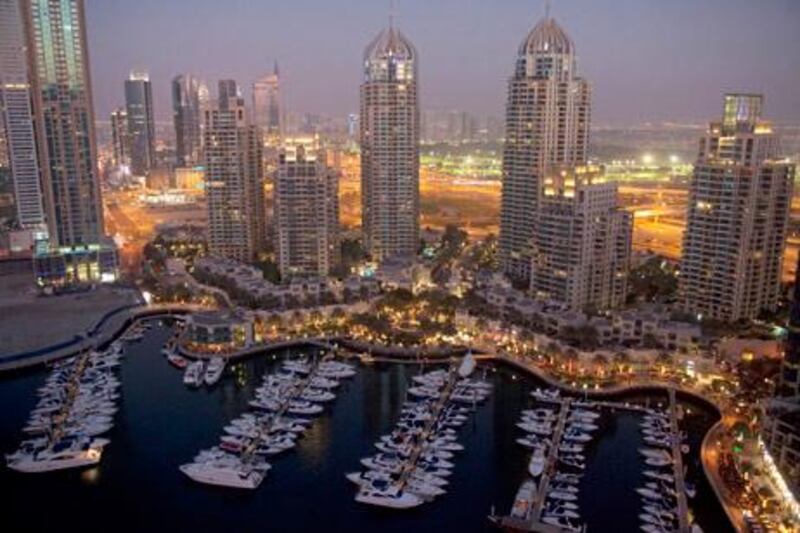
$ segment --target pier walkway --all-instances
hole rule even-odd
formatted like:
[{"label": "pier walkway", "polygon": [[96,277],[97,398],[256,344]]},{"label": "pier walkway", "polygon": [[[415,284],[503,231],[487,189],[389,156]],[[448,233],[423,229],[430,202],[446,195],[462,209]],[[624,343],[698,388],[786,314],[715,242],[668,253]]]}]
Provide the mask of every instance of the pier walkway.
[{"label": "pier walkway", "polygon": [[545,525],[541,521],[541,517],[549,488],[550,482],[550,478],[557,468],[556,464],[558,460],[559,446],[566,423],[567,418],[572,400],[571,398],[564,398],[560,400],[560,409],[556,426],[552,436],[550,449],[545,467],[542,473],[537,492],[533,510],[530,516],[531,521],[530,528],[531,531],[541,531],[540,526]]},{"label": "pier walkway", "polygon": [[687,496],[686,496],[684,472],[681,448],[680,429],[678,423],[678,407],[676,399],[676,392],[673,387],[668,390],[669,398],[669,411],[672,439],[671,439],[675,485],[678,509],[679,531],[683,533],[687,533],[692,530],[689,522]]},{"label": "pier walkway", "polygon": [[456,367],[452,365],[448,374],[448,379],[437,401],[432,410],[432,415],[426,423],[422,432],[420,438],[413,451],[403,468],[398,483],[400,488],[403,489],[414,470],[429,436],[438,420],[444,407],[447,403],[454,388],[457,378]]}]

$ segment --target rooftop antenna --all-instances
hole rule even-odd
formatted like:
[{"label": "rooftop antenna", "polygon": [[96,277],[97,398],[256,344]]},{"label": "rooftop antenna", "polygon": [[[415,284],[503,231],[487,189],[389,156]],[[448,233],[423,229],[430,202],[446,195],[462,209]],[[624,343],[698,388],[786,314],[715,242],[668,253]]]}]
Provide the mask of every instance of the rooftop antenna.
[{"label": "rooftop antenna", "polygon": [[389,13],[389,25],[390,29],[394,29],[394,26],[396,14],[396,1],[394,0],[390,0]]},{"label": "rooftop antenna", "polygon": [[550,19],[551,4],[551,0],[545,0],[545,19]]}]

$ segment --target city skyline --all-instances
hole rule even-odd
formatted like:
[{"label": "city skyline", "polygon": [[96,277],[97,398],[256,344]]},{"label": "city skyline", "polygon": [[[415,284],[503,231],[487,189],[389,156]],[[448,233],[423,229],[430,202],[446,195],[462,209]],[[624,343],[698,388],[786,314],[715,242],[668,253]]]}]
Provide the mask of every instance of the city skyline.
[{"label": "city skyline", "polygon": [[[0,374],[1,487],[8,488],[6,530],[111,529],[123,531],[270,529],[282,531],[485,531],[657,533],[800,532],[800,193],[795,194],[800,127],[780,127],[769,118],[793,119],[800,52],[789,0],[672,0],[605,0],[503,0],[445,0],[396,6],[396,2],[296,0],[290,4],[255,0],[150,2],[95,1],[95,10],[113,8],[114,24],[87,20],[86,0],[0,0]],[[125,27],[95,51],[128,73],[92,84],[98,55],[89,53],[92,28],[114,29],[117,20]],[[671,123],[590,130],[598,115],[624,119],[665,113]],[[680,119],[700,110],[709,122],[703,131]],[[272,46],[271,67],[249,65]],[[93,97],[115,89],[109,111]],[[707,91],[715,94],[715,110],[704,110]],[[288,38],[295,44],[287,54],[276,45]],[[155,126],[166,105],[173,115]]]},{"label": "city skyline", "polygon": [[[768,94],[769,112],[785,121],[800,121],[800,98],[791,88],[800,84],[798,57],[785,51],[800,48],[800,35],[794,29],[792,13],[800,17],[800,5],[780,0],[757,3],[709,0],[700,4],[684,1],[656,7],[650,3],[628,1],[607,3],[574,0],[553,3],[552,14],[576,35],[580,69],[593,83],[597,124],[629,124],[670,119],[703,122],[716,113],[718,94],[735,90]],[[304,0],[302,8],[314,10],[320,20],[337,20],[336,25],[294,20],[289,6],[268,3],[258,7],[235,1],[224,13],[207,2],[193,2],[189,13],[180,1],[164,6],[146,1],[130,5],[120,2],[93,3],[86,7],[92,31],[89,36],[99,117],[107,117],[120,98],[114,87],[133,68],[148,68],[154,81],[156,117],[161,121],[170,118],[169,82],[176,73],[189,72],[207,81],[227,77],[239,79],[248,92],[252,82],[279,60],[285,91],[284,98],[287,109],[344,116],[357,109],[360,48],[387,19],[388,2],[364,2],[321,3],[315,0]],[[454,9],[454,2],[448,0],[432,6],[400,2],[398,21],[426,59],[420,66],[421,76],[429,81],[420,90],[421,108],[461,108],[480,116],[502,114],[503,89],[513,65],[507,60],[518,44],[516,37],[527,31],[544,12],[543,2],[514,0],[498,11],[490,1],[475,1],[468,9]],[[205,19],[236,24],[236,30],[221,38],[208,39],[219,32],[204,31]],[[750,34],[759,39],[759,47],[751,47],[740,36]],[[311,39],[296,39],[292,36],[313,27]],[[327,78],[326,84],[313,83],[317,75]]]}]

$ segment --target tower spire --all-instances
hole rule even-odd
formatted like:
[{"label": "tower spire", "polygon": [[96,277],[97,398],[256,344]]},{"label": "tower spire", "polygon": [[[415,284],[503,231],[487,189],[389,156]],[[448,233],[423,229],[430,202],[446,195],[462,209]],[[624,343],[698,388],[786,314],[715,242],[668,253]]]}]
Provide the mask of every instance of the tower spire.
[{"label": "tower spire", "polygon": [[279,68],[277,58],[274,62],[273,74],[277,77],[279,76]]},{"label": "tower spire", "polygon": [[390,29],[394,29],[395,20],[396,14],[396,1],[394,0],[390,0],[389,11],[389,27]]},{"label": "tower spire", "polygon": [[546,20],[550,18],[551,4],[551,0],[545,0],[545,18]]}]

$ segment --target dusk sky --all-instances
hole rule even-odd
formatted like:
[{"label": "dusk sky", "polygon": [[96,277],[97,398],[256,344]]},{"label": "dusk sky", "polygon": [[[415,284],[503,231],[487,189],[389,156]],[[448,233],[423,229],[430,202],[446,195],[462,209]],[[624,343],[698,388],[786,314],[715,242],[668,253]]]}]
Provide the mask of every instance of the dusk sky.
[{"label": "dusk sky", "polygon": [[[274,58],[280,62],[286,103],[294,111],[343,115],[357,110],[363,48],[387,22],[388,0],[86,0],[90,51],[97,119],[105,120],[112,108],[123,103],[123,80],[132,67],[147,67],[153,80],[156,115],[161,121],[170,117],[169,82],[177,72],[191,72],[207,80],[214,94],[218,77],[235,78],[248,94],[253,79],[272,68]],[[634,124],[650,120],[681,120],[703,122],[720,114],[721,92],[734,90],[764,92],[767,116],[779,122],[800,122],[800,0],[555,0],[551,11],[576,42],[580,72],[592,82],[594,124]],[[545,10],[541,0],[399,0],[398,26],[415,44],[420,55],[422,109],[462,109],[479,115],[503,113],[507,77],[511,74],[518,45]]]}]

